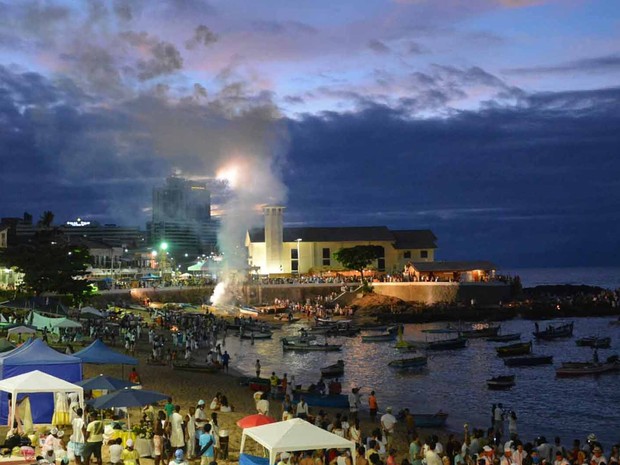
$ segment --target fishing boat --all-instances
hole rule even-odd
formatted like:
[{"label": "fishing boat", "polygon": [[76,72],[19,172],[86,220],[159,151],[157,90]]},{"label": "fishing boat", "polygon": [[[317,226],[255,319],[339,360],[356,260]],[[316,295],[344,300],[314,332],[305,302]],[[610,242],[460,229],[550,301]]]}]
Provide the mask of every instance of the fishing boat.
[{"label": "fishing boat", "polygon": [[358,335],[361,329],[347,325],[336,325],[331,327],[326,330],[324,334],[329,336],[333,336],[354,337]]},{"label": "fishing boat", "polygon": [[262,339],[271,339],[272,337],[272,333],[270,332],[266,332],[258,331],[260,332],[249,331],[245,331],[239,336],[243,339],[255,339],[253,340]]},{"label": "fishing boat", "polygon": [[505,346],[501,346],[496,348],[497,355],[501,357],[507,357],[519,355],[526,355],[531,353],[532,349],[532,341],[524,343],[518,343]]},{"label": "fishing boat", "polygon": [[337,344],[321,344],[306,342],[291,342],[286,338],[282,340],[282,346],[284,351],[340,351],[343,345]]},{"label": "fishing boat", "polygon": [[552,364],[553,360],[553,356],[546,356],[528,355],[528,356],[508,358],[504,359],[504,365],[512,367],[535,366],[548,364]]},{"label": "fishing boat", "polygon": [[382,333],[384,334],[370,335],[362,335],[361,338],[362,342],[366,343],[375,342],[388,342],[396,340],[397,335],[395,334],[397,333]]},{"label": "fishing boat", "polygon": [[316,407],[347,409],[349,408],[348,396],[343,394],[332,394],[322,395],[317,392],[294,391],[294,401],[299,403],[299,398],[303,397],[306,402],[309,406]]},{"label": "fishing boat", "polygon": [[576,343],[577,346],[585,346],[595,348],[609,348],[611,344],[611,338],[607,337],[601,338],[593,336],[594,337],[585,337],[577,340]]},{"label": "fishing boat", "polygon": [[506,375],[504,376],[498,376],[491,378],[487,380],[487,385],[488,389],[495,390],[500,390],[509,389],[515,385],[515,375]]},{"label": "fishing boat", "polygon": [[575,362],[563,363],[561,367],[556,369],[556,377],[573,377],[591,375],[596,375],[616,371],[620,369],[620,364],[616,361],[614,362],[597,363],[591,362]]},{"label": "fishing boat", "polygon": [[521,337],[521,333],[509,333],[511,334],[507,334],[499,335],[487,338],[486,340],[490,342],[507,342],[516,341],[520,339]]},{"label": "fishing boat", "polygon": [[427,362],[427,357],[423,355],[419,355],[419,356],[394,360],[388,363],[389,367],[402,369],[409,368],[420,368],[426,366]]},{"label": "fishing boat", "polygon": [[546,329],[541,332],[538,328],[538,323],[536,323],[536,331],[532,333],[536,339],[551,340],[561,338],[572,337],[573,333],[574,323],[573,322],[557,326],[548,325]]},{"label": "fishing boat", "polygon": [[339,359],[336,364],[329,365],[320,369],[321,375],[325,378],[342,376],[344,373],[344,361]]},{"label": "fishing boat", "polygon": [[497,336],[501,328],[501,324],[496,326],[484,326],[479,328],[475,328],[468,330],[460,331],[459,333],[461,337],[470,338],[485,338],[490,337]]},{"label": "fishing boat", "polygon": [[242,315],[256,316],[260,315],[260,311],[257,309],[252,307],[242,306],[244,307],[239,307],[239,313],[244,314]]},{"label": "fishing boat", "polygon": [[434,414],[413,413],[414,421],[416,427],[429,428],[438,428],[445,427],[448,416],[448,414],[441,411]]},{"label": "fishing boat", "polygon": [[173,370],[184,371],[196,372],[209,373],[215,373],[219,371],[220,367],[216,365],[210,364],[189,363],[183,362],[173,362]]},{"label": "fishing boat", "polygon": [[465,348],[468,342],[467,338],[459,337],[453,338],[426,342],[423,347],[427,350],[431,350],[435,351],[440,350],[449,350],[456,349]]}]

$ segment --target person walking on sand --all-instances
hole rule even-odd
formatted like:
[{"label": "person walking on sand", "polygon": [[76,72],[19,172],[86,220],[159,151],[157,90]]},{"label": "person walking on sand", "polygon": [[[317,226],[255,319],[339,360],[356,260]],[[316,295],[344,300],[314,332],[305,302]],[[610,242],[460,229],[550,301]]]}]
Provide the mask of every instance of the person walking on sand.
[{"label": "person walking on sand", "polygon": [[260,378],[261,368],[260,360],[258,359],[257,359],[255,364],[256,378]]},{"label": "person walking on sand", "polygon": [[169,460],[171,460],[173,454],[176,449],[183,449],[185,446],[185,440],[183,430],[183,417],[180,413],[180,406],[176,404],[174,413],[170,417],[170,442],[171,448],[169,456]]}]

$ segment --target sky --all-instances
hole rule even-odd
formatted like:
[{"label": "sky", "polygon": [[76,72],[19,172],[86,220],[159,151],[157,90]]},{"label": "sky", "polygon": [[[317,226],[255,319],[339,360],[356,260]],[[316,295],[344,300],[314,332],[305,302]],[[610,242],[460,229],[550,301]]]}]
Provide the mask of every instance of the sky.
[{"label": "sky", "polygon": [[150,215],[152,189],[173,173],[199,180],[237,171],[233,187],[241,202],[286,205],[285,221],[289,226],[385,226],[402,229],[432,229],[438,237],[438,260],[491,259],[501,268],[541,266],[617,266],[620,255],[620,3],[616,0],[353,0],[329,1],[149,0],[69,1],[0,0],[0,216],[21,216],[25,210],[37,217],[45,210],[52,210],[60,222],[76,218],[143,227]]}]

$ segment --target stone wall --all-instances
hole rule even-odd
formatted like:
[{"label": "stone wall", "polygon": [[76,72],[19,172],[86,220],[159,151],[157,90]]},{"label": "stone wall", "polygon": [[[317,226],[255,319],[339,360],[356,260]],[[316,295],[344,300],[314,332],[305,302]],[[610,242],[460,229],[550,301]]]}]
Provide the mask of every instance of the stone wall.
[{"label": "stone wall", "polygon": [[394,297],[410,302],[432,304],[443,302],[450,303],[463,302],[469,304],[473,298],[477,304],[484,305],[496,304],[500,301],[506,301],[510,299],[511,290],[509,284],[497,283],[461,283],[439,282],[409,282],[407,283],[373,283],[373,289],[378,294]]}]

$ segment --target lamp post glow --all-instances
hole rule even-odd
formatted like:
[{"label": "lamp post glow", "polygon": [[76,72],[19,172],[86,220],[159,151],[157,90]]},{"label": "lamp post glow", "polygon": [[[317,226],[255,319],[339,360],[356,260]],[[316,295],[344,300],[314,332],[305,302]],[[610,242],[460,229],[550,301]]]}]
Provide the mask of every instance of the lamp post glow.
[{"label": "lamp post glow", "polygon": [[162,241],[160,245],[161,257],[160,263],[162,279],[164,278],[164,274],[166,270],[166,263],[168,244],[166,241]]}]

